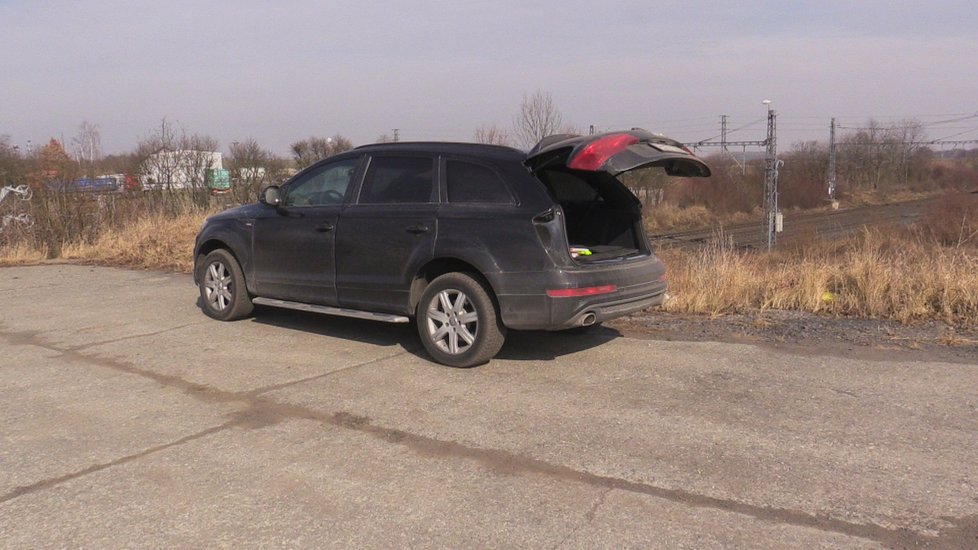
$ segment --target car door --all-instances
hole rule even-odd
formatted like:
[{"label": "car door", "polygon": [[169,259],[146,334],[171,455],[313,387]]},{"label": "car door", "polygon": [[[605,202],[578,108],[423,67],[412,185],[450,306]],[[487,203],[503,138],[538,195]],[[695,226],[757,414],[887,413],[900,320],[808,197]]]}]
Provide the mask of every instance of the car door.
[{"label": "car door", "polygon": [[280,205],[255,220],[253,247],[257,292],[262,296],[286,300],[327,305],[336,305],[335,237],[339,216],[347,196],[352,192],[354,180],[360,163],[360,157],[349,157],[316,165],[298,175],[283,187],[284,194]]},{"label": "car door", "polygon": [[356,202],[341,213],[336,240],[337,293],[340,305],[349,308],[411,314],[409,304],[410,286],[417,269],[431,257],[437,232],[437,165],[435,155],[409,154],[377,154],[368,159]]}]

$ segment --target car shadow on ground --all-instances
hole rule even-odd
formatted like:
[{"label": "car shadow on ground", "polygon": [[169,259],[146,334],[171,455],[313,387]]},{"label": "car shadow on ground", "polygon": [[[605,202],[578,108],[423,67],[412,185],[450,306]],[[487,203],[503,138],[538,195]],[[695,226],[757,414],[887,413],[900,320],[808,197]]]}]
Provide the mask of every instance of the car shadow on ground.
[{"label": "car shadow on ground", "polygon": [[[256,306],[251,321],[260,324],[348,340],[385,347],[398,346],[407,352],[426,360],[431,360],[425,351],[413,323],[397,324],[328,315],[269,307]],[[552,361],[562,356],[601,346],[623,336],[617,329],[601,326],[590,327],[557,332],[541,331],[509,331],[504,345],[496,357],[500,359],[515,360]],[[198,300],[198,308],[203,304]]]},{"label": "car shadow on ground", "polygon": [[601,326],[592,327],[553,332],[549,331],[508,331],[505,344],[497,355],[498,359],[552,361],[562,356],[599,347],[623,336],[617,329]]},{"label": "car shadow on ground", "polygon": [[401,324],[389,323],[269,307],[256,306],[251,320],[256,323],[360,342],[384,347],[399,346],[407,351],[414,353],[423,347],[415,331],[414,325],[409,323]]}]

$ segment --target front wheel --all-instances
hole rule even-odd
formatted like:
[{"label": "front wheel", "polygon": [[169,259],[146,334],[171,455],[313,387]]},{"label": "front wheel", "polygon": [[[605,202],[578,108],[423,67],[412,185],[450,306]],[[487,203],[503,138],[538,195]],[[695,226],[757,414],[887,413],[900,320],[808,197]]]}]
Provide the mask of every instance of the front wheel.
[{"label": "front wheel", "polygon": [[240,319],[248,316],[254,308],[246,288],[243,273],[236,259],[227,250],[219,249],[208,254],[198,266],[199,271],[197,276],[204,312],[209,316],[218,320],[229,321]]},{"label": "front wheel", "polygon": [[416,318],[420,337],[427,351],[437,362],[454,367],[471,367],[487,362],[498,353],[504,341],[506,328],[502,325],[494,302],[487,287],[467,273],[448,273],[435,278],[425,290],[418,304]]}]

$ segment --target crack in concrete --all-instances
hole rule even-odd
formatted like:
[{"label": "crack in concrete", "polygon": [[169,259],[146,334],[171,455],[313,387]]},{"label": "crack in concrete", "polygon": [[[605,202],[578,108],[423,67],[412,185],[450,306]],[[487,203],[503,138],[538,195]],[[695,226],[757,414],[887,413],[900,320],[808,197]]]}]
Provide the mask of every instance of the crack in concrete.
[{"label": "crack in concrete", "polygon": [[562,547],[575,536],[579,532],[585,527],[591,524],[595,519],[597,510],[603,505],[607,497],[614,489],[608,488],[602,492],[591,506],[585,513],[582,521],[555,545],[553,546],[553,550],[556,550]]},{"label": "crack in concrete", "polygon": [[[232,392],[190,382],[178,377],[142,369],[118,360],[87,355],[47,344],[36,332],[8,332],[0,324],[0,339],[14,345],[30,345],[58,352],[69,361],[85,363],[147,378],[208,403],[238,402],[246,405],[245,409],[234,414],[234,420],[178,441],[134,455],[131,459],[118,459],[122,463],[235,426],[243,428],[256,429],[295,419],[312,420],[325,425],[356,431],[389,443],[407,447],[421,457],[471,460],[497,475],[538,475],[556,480],[650,496],[693,507],[718,510],[766,521],[814,529],[875,541],[891,547],[969,547],[978,542],[978,516],[959,518],[941,518],[951,526],[932,536],[919,533],[906,528],[889,528],[873,524],[859,524],[800,511],[758,505],[592,473],[503,450],[482,448],[376,425],[369,418],[342,411],[331,413],[320,412],[304,406],[282,403],[248,392]],[[17,496],[45,488],[115,465],[116,461],[59,478],[39,482],[20,490]]]},{"label": "crack in concrete", "polygon": [[246,395],[255,396],[274,391],[330,377],[353,370],[388,360],[418,350],[418,347],[413,349],[406,349],[392,354],[324,373],[283,383],[266,386],[245,392]]},{"label": "crack in concrete", "polygon": [[152,454],[202,438],[238,425],[239,420],[233,420],[223,424],[198,432],[168,443],[148,448],[142,451],[107,462],[93,465],[78,471],[15,488],[5,495],[0,495],[0,505],[21,496],[53,487],[74,479],[104,470],[111,467],[128,463]]},{"label": "crack in concrete", "polygon": [[112,339],[94,342],[77,346],[65,348],[70,351],[76,352],[104,345],[116,343],[134,339],[156,336],[181,329],[206,323],[208,321],[198,321],[200,322],[188,323],[152,332],[136,334],[121,337]]}]

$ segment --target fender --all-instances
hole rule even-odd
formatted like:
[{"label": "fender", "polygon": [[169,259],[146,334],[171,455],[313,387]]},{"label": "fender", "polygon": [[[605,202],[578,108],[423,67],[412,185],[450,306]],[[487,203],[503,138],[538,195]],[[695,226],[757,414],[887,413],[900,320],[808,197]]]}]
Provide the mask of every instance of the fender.
[{"label": "fender", "polygon": [[497,223],[495,231],[469,231],[473,220],[460,220],[466,223],[461,224],[454,220],[439,221],[439,236],[435,244],[434,258],[454,258],[472,265],[488,280],[497,294],[505,293],[505,289],[498,287],[501,274],[525,272],[536,272],[553,270],[555,266],[542,242],[534,233],[528,215],[523,223]]},{"label": "fender", "polygon": [[436,241],[432,257],[411,267],[413,271],[409,272],[412,277],[433,260],[456,260],[472,265],[481,275],[487,279],[495,292],[497,291],[496,285],[497,275],[501,270],[497,260],[489,251],[485,243],[480,240],[465,236],[441,237]]},{"label": "fender", "polygon": [[226,248],[233,254],[240,264],[245,277],[246,285],[250,293],[254,294],[256,291],[253,274],[252,249],[252,235],[251,230],[253,226],[252,220],[222,220],[212,221],[200,236],[194,250],[194,257],[195,263],[194,274],[195,284],[197,281],[197,267],[196,263],[201,254],[205,254],[217,248]]}]

